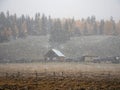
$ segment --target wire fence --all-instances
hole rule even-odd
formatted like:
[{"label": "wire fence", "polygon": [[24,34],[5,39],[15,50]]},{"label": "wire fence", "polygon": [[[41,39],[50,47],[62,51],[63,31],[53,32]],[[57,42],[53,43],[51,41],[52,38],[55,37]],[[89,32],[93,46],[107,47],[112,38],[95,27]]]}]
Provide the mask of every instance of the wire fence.
[{"label": "wire fence", "polygon": [[68,77],[78,77],[85,78],[85,77],[89,78],[93,78],[97,77],[102,78],[120,78],[120,72],[115,73],[109,72],[99,72],[97,73],[93,72],[95,73],[91,72],[80,72],[74,73],[60,72],[36,72],[38,71],[30,72],[25,72],[27,73],[19,72],[20,71],[12,73],[8,72],[10,73],[6,72],[0,72],[0,77],[3,77],[7,79],[11,79],[18,78],[16,79],[21,78],[27,78],[32,77],[36,79],[37,80],[39,78],[49,77],[53,78],[54,76],[54,78],[63,77],[63,78]]}]

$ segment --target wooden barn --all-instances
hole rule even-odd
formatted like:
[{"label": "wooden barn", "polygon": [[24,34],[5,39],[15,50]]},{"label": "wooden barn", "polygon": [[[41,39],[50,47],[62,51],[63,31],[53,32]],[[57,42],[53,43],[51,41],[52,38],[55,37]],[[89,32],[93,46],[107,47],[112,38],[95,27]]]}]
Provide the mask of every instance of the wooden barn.
[{"label": "wooden barn", "polygon": [[49,50],[47,53],[46,53],[44,57],[46,61],[64,61],[65,59],[65,55],[58,50],[54,49]]}]

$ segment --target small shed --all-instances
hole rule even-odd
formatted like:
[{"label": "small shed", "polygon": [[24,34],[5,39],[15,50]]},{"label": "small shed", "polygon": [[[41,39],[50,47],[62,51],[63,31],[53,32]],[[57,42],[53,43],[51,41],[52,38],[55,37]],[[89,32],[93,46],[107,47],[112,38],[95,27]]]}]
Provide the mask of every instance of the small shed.
[{"label": "small shed", "polygon": [[46,61],[64,61],[65,59],[65,55],[61,52],[60,51],[55,49],[52,49],[50,50],[46,53],[44,57]]},{"label": "small shed", "polygon": [[84,61],[87,62],[93,62],[95,58],[96,59],[98,56],[86,55],[84,56],[83,57]]}]

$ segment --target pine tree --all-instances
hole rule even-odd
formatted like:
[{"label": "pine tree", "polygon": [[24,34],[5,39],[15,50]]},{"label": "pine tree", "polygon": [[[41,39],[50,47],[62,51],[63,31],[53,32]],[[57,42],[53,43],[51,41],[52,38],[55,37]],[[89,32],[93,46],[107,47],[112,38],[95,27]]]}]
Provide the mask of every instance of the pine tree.
[{"label": "pine tree", "polygon": [[103,35],[104,33],[104,20],[101,20],[99,27],[98,35],[99,33],[99,35]]},{"label": "pine tree", "polygon": [[43,13],[41,20],[41,28],[42,26],[41,33],[42,35],[46,35],[48,30],[47,25],[47,18]]},{"label": "pine tree", "polygon": [[88,35],[88,31],[86,21],[84,24],[83,33],[84,35]]}]

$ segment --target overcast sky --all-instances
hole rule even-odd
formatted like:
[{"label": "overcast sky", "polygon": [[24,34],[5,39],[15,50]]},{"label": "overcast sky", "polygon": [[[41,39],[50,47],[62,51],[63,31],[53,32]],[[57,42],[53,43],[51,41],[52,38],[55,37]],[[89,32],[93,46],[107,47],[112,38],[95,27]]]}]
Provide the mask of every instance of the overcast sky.
[{"label": "overcast sky", "polygon": [[9,10],[11,14],[16,13],[18,16],[22,14],[33,16],[36,12],[40,12],[41,14],[43,13],[48,16],[49,15],[51,15],[51,17],[60,18],[70,18],[74,17],[76,19],[87,18],[89,16],[95,15],[97,19],[109,19],[112,15],[115,20],[120,20],[120,0],[0,0],[0,11],[2,11],[7,12],[5,11]]}]

